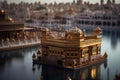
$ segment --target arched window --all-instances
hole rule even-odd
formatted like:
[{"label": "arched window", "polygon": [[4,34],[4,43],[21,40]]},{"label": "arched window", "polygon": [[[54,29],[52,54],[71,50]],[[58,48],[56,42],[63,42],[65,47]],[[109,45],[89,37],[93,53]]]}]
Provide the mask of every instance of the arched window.
[{"label": "arched window", "polygon": [[106,26],[106,22],[103,22],[103,25]]},{"label": "arched window", "polygon": [[92,20],[91,23],[92,26],[94,24]]},{"label": "arched window", "polygon": [[112,26],[116,26],[115,22],[112,22]]},{"label": "arched window", "polygon": [[107,25],[110,26],[110,22],[108,22]]}]

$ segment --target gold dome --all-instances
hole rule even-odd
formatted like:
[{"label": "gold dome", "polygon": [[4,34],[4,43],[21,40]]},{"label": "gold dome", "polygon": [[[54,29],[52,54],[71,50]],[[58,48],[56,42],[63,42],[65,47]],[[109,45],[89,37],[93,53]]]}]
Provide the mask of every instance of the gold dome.
[{"label": "gold dome", "polygon": [[0,13],[4,13],[5,11],[2,9],[0,9]]},{"label": "gold dome", "polygon": [[83,31],[77,27],[73,27],[69,32],[75,34],[83,34]]},{"label": "gold dome", "polygon": [[14,22],[13,18],[9,17],[6,19],[11,22]]},{"label": "gold dome", "polygon": [[2,9],[0,9],[0,21],[2,21],[6,19],[5,11]]},{"label": "gold dome", "polygon": [[97,27],[94,31],[93,29],[93,34],[102,34],[102,31],[100,27]]},{"label": "gold dome", "polygon": [[45,28],[45,31],[47,32],[51,31],[47,28]]}]

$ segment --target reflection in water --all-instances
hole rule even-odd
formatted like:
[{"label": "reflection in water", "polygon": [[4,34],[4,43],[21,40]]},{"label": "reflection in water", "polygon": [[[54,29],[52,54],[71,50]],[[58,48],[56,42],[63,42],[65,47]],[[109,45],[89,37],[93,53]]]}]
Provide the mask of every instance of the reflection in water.
[{"label": "reflection in water", "polygon": [[[120,38],[119,34],[120,36],[120,31],[114,31],[110,30],[112,31],[105,31],[103,32],[102,47],[102,51],[101,52],[107,51],[108,53],[108,65],[109,69],[107,68],[106,70],[104,69],[102,67],[101,71],[103,78],[102,80],[113,80],[115,77],[117,71],[120,72],[120,64],[119,60],[120,52]],[[107,70],[107,74],[109,73],[109,77],[105,77],[108,76],[108,75],[106,75],[106,72]],[[105,64],[104,67],[106,66]]]},{"label": "reflection in water", "polygon": [[32,54],[38,51],[39,47],[35,47],[33,48],[21,49],[9,51],[0,52],[0,80],[38,80],[36,76],[39,75],[40,71],[39,70],[37,74],[33,74],[31,68],[32,70],[32,57],[31,59]]},{"label": "reflection in water", "polygon": [[[100,80],[101,73],[100,75],[101,71],[101,67],[100,69],[101,64],[98,64],[96,65],[84,68],[77,70],[72,70],[60,68],[55,67],[51,66],[42,65],[42,69],[40,70],[42,70],[40,77],[40,80],[64,80],[68,78],[69,77],[73,80]],[[33,68],[32,69],[34,73],[36,69],[37,70],[41,68],[37,68],[37,67],[41,65],[33,65]]]},{"label": "reflection in water", "polygon": [[13,61],[11,60],[16,58],[22,60],[23,58],[23,51],[17,50],[13,51],[5,52],[0,52],[0,64],[1,66],[0,67],[4,67],[7,62],[9,64]]},{"label": "reflection in water", "polygon": [[22,60],[24,59],[24,54],[25,54],[32,49],[17,49],[19,50],[7,51],[0,52],[0,62],[2,65],[7,62],[7,63],[12,61],[12,59],[16,59],[14,58]]},{"label": "reflection in water", "polygon": [[94,66],[91,71],[91,75],[92,79],[95,79],[96,77],[96,68]]},{"label": "reflection in water", "polygon": [[106,37],[111,40],[111,45],[112,49],[116,49],[117,43],[118,45],[118,41],[120,38],[120,31],[104,31],[103,34],[104,32],[103,36]]}]

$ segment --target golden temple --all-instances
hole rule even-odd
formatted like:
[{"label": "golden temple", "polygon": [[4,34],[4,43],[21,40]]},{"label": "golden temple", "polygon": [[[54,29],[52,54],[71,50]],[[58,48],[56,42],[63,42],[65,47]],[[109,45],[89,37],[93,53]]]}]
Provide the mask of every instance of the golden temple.
[{"label": "golden temple", "polygon": [[[37,60],[34,59],[33,62],[36,63],[34,62],[45,64],[58,66],[66,68],[78,68],[90,65],[96,63],[105,61],[107,57],[107,53],[105,53],[103,57],[101,54],[101,46],[102,34],[102,30],[98,27],[94,30],[93,30],[92,34],[88,35],[84,32],[86,31],[80,29],[76,27],[73,27],[73,28],[65,32],[64,35],[58,35],[55,33],[54,32],[52,36],[52,31],[51,31],[48,29],[47,28],[42,31],[42,36],[41,43],[42,47],[41,51],[38,51],[37,56]],[[55,35],[57,36],[54,36]]]}]

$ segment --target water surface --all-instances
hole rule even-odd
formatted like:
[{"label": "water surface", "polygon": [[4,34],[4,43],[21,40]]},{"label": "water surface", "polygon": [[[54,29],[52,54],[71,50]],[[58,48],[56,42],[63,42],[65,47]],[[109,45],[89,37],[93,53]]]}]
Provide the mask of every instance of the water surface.
[{"label": "water surface", "polygon": [[0,80],[66,80],[67,76],[69,76],[73,79],[71,80],[112,80],[114,79],[116,74],[119,73],[120,73],[120,61],[119,63],[120,57],[120,32],[118,31],[104,31],[102,41],[101,54],[104,54],[105,50],[108,54],[108,58],[107,63],[99,64],[82,69],[76,71],[63,69],[53,67],[49,66],[41,65],[33,65],[32,62],[32,54],[37,52],[37,50],[41,47],[36,47],[24,49],[21,49],[9,51],[0,52]]}]

